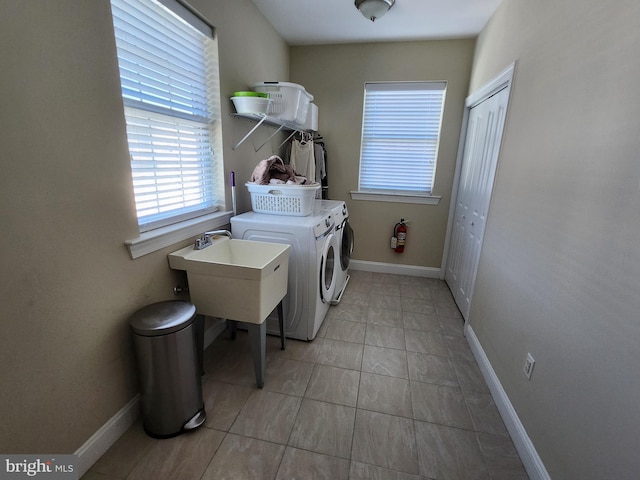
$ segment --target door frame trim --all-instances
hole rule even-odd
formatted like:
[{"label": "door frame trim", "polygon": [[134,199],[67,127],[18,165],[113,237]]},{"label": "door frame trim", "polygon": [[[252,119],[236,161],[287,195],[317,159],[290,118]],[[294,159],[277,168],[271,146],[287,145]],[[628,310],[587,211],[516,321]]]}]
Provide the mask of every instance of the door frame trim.
[{"label": "door frame trim", "polygon": [[467,111],[504,88],[511,86],[516,69],[517,61],[515,61],[491,80],[482,86],[476,91],[468,96],[465,100],[465,111]]},{"label": "door frame trim", "polygon": [[[468,126],[469,113],[471,109],[498,92],[506,88],[510,88],[507,106],[511,100],[512,90],[511,88],[515,74],[517,64],[516,60],[491,80],[469,95],[465,100],[465,104],[454,173],[454,180],[452,186],[451,195],[445,240],[441,265],[441,279],[444,280],[446,275],[448,258],[450,247],[452,231],[463,159]],[[503,130],[503,138],[507,123],[508,117],[508,107]],[[468,317],[465,321],[465,326],[468,322]]]}]

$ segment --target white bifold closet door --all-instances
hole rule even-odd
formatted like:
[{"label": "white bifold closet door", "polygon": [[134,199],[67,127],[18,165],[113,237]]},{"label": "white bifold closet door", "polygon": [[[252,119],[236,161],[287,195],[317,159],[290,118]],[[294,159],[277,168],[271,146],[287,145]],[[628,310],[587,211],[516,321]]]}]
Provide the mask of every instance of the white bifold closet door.
[{"label": "white bifold closet door", "polygon": [[469,109],[464,150],[453,221],[445,279],[463,316],[467,321],[476,276],[497,164],[509,95],[510,86],[506,86]]}]

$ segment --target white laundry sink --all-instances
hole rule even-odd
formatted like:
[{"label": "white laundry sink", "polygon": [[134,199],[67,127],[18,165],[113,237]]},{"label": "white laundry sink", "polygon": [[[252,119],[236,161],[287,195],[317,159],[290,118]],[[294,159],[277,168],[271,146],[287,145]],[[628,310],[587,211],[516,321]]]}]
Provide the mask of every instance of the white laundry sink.
[{"label": "white laundry sink", "polygon": [[212,245],[197,251],[193,245],[168,254],[170,268],[187,272],[191,300],[199,314],[257,324],[262,323],[287,293],[288,265],[290,245],[234,239],[223,237],[214,240]]}]

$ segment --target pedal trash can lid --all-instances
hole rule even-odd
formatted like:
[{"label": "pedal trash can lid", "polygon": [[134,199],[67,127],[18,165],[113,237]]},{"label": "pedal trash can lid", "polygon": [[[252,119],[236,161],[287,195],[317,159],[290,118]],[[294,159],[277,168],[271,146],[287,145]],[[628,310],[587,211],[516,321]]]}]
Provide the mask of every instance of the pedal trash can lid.
[{"label": "pedal trash can lid", "polygon": [[195,318],[196,309],[194,305],[188,302],[177,300],[172,300],[155,303],[145,306],[134,313],[130,318],[130,325],[134,333],[143,336],[157,336],[169,334],[175,332],[184,328],[191,324]]}]

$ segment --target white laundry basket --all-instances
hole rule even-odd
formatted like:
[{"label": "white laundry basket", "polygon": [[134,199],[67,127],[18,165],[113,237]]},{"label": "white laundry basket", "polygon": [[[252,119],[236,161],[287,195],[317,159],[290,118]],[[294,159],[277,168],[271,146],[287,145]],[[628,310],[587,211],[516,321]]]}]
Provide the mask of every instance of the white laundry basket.
[{"label": "white laundry basket", "polygon": [[247,182],[246,184],[251,196],[252,209],[254,212],[278,215],[297,216],[305,216],[310,215],[313,211],[316,193],[321,187],[319,183],[315,183],[308,185],[292,185],[284,184],[280,185],[276,184],[263,185]]},{"label": "white laundry basket", "polygon": [[310,103],[314,97],[306,91],[304,87],[295,83],[285,82],[261,82],[253,85],[253,89],[257,92],[268,93],[270,100],[268,115],[284,121],[296,123],[300,125],[305,123]]}]

